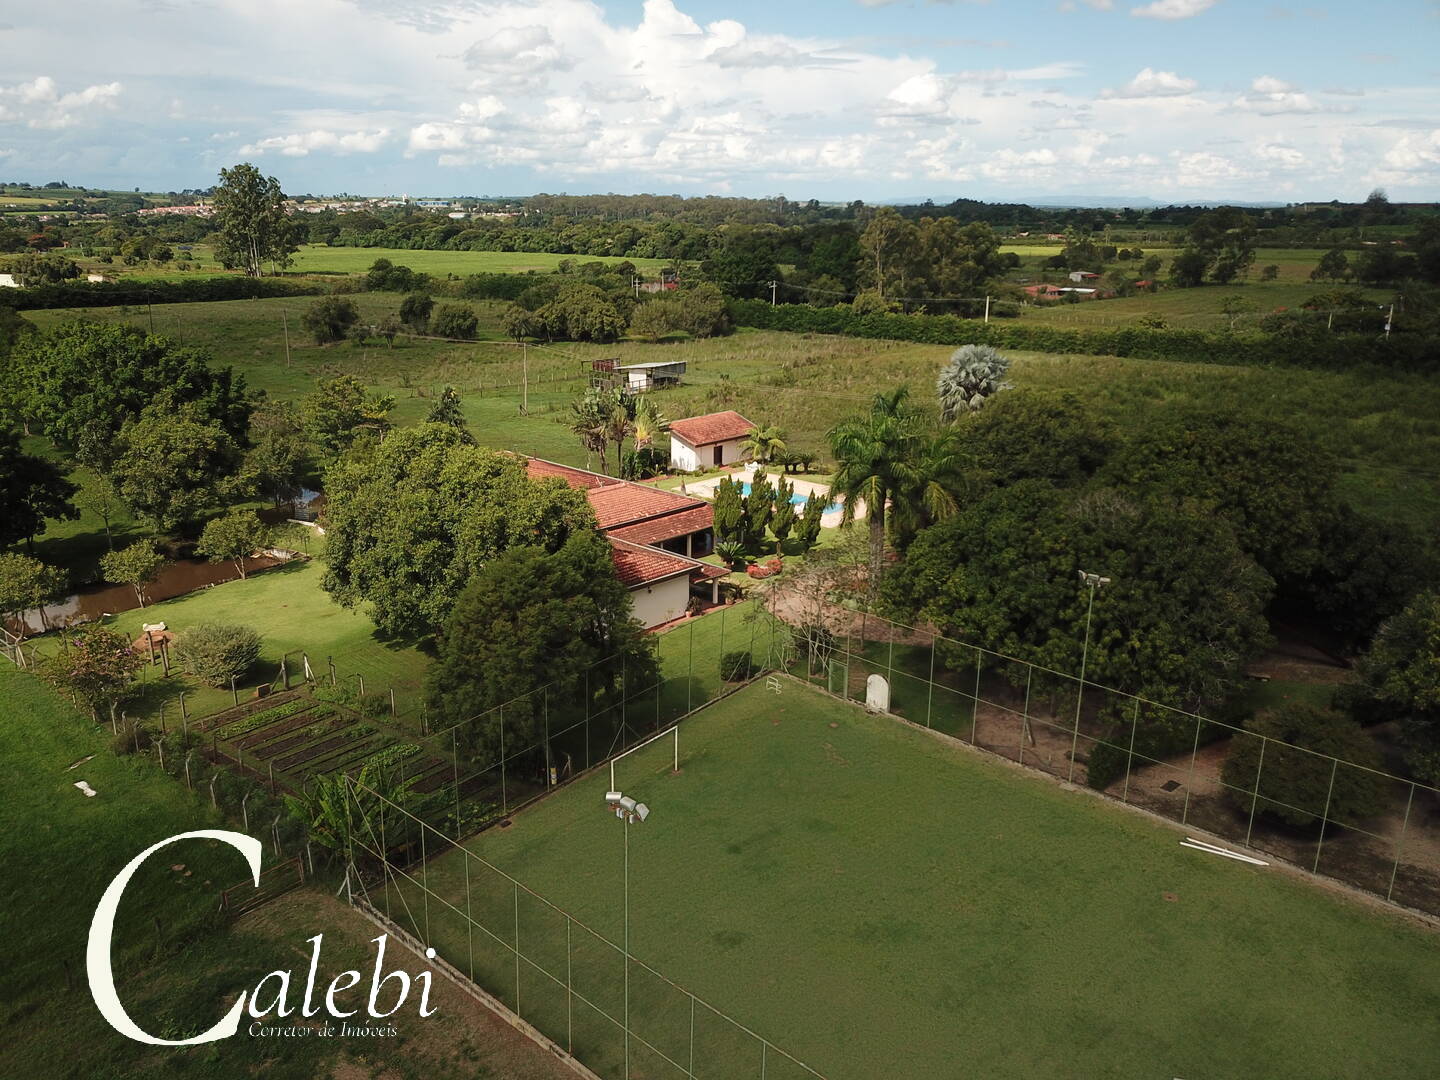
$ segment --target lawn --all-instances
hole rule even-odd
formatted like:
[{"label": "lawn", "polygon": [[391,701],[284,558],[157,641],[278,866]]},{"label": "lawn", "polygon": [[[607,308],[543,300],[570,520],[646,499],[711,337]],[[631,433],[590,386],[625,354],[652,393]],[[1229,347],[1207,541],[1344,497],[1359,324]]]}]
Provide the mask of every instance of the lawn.
[{"label": "lawn", "polygon": [[[319,1076],[454,1077],[498,1074],[518,1080],[551,1080],[570,1075],[550,1056],[437,979],[439,1014],[422,1023],[409,1014],[395,1040],[293,1039],[281,1044],[240,1034],[224,1042],[183,1049],[149,1047],[123,1039],[104,1022],[91,1000],[83,964],[86,938],[98,897],[123,865],[149,845],[186,830],[227,827],[218,814],[146,760],[115,757],[107,739],[34,679],[0,663],[0,852],[9,870],[0,889],[0,931],[6,944],[0,972],[0,1018],[8,1034],[0,1048],[0,1076],[83,1080],[162,1076],[302,1080]],[[213,842],[186,841],[145,864],[127,888],[116,929],[114,963],[120,998],[139,1025],[163,1038],[181,1038],[211,1027],[237,995],[275,967],[304,969],[307,936],[324,931],[323,982],[343,966],[373,965],[372,927],[324,891],[295,892],[227,928],[215,918],[219,890],[244,880],[246,869],[239,853]],[[83,778],[100,793],[88,799],[71,785]],[[418,971],[418,960],[406,958],[407,970]]]},{"label": "lawn", "polygon": [[[1348,1076],[1429,1077],[1440,1050],[1440,938],[1432,931],[1334,894],[1274,868],[1250,867],[1182,848],[1178,829],[1051,784],[786,680],[779,696],[756,684],[713,705],[681,726],[681,773],[671,774],[667,739],[619,763],[617,785],[652,808],[629,837],[629,939],[633,956],[833,1080],[885,1076],[1286,1077]],[[624,939],[624,833],[602,804],[609,777],[603,771],[573,784],[469,842],[473,851],[574,917],[574,924],[473,859],[452,851],[424,867],[430,898],[408,883],[373,895],[465,970],[607,1077],[622,1075],[623,1039],[595,1007],[622,1017],[624,968],[610,942]],[[637,964],[630,971],[631,1029],[679,1068],[631,1040],[632,1076],[682,1077],[691,1045],[690,999]],[[761,1045],[701,1004],[694,1015],[694,1076],[761,1077]],[[780,1054],[766,1050],[766,1078],[803,1075]]]},{"label": "lawn", "polygon": [[[298,562],[139,609],[120,613],[105,623],[132,639],[140,637],[142,623],[164,622],[171,631],[181,633],[200,622],[236,623],[250,626],[262,635],[261,660],[238,688],[245,695],[254,685],[277,678],[280,658],[286,656],[292,683],[301,677],[301,651],[306,652],[317,676],[328,681],[327,660],[333,658],[339,681],[363,677],[367,693],[375,694],[394,688],[402,722],[418,723],[419,695],[427,658],[409,643],[385,642],[376,635],[374,623],[362,612],[340,607],[320,587],[324,566],[318,561]],[[185,691],[187,709],[192,716],[212,713],[233,703],[230,691],[205,688],[178,671],[167,680],[158,666],[142,668],[146,692],[139,703],[130,709],[132,715],[155,715],[163,701],[172,724],[178,715],[178,692]]]}]

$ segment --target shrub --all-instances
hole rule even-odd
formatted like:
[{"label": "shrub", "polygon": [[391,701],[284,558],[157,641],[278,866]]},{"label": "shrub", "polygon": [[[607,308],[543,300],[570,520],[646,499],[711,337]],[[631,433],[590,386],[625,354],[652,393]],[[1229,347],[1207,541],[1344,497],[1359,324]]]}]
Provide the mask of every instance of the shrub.
[{"label": "shrub", "polygon": [[260,647],[260,636],[251,628],[235,625],[202,623],[185,632],[177,643],[177,654],[195,676],[208,685],[219,688],[229,688],[232,677],[238,678],[249,670],[258,658]]},{"label": "shrub", "polygon": [[719,663],[719,673],[724,682],[736,682],[748,679],[756,670],[751,652],[739,650],[723,654]]},{"label": "shrub", "polygon": [[[1309,826],[1324,817],[1352,824],[1372,817],[1385,809],[1385,786],[1380,776],[1367,770],[1381,767],[1380,755],[1373,741],[1352,719],[1334,711],[1296,702],[1256,717],[1247,725],[1249,734],[1236,734],[1221,772],[1227,795],[1241,812],[1256,811],[1295,826]],[[1258,799],[1254,794],[1258,772]],[[1341,761],[1337,769],[1331,758]]]},{"label": "shrub", "polygon": [[476,314],[468,305],[458,304],[442,304],[435,311],[430,320],[430,329],[433,336],[465,340],[474,340],[478,335],[478,320]]},{"label": "shrub", "polygon": [[273,278],[251,278],[239,276],[210,277],[175,281],[141,281],[133,279],[95,283],[71,281],[7,291],[6,304],[16,310],[142,305],[150,303],[206,302],[239,299],[316,295],[322,292],[322,287],[315,283]]},{"label": "shrub", "polygon": [[359,322],[359,313],[353,301],[340,296],[329,296],[317,300],[307,309],[302,318],[303,325],[313,336],[318,345],[343,340],[351,328]]},{"label": "shrub", "polygon": [[111,749],[116,755],[127,755],[143,751],[151,745],[152,739],[150,732],[132,721],[127,726],[121,727],[118,733],[112,738]]},{"label": "shrub", "polygon": [[426,331],[435,302],[431,296],[423,293],[411,293],[404,298],[399,309],[399,320],[419,334]]}]

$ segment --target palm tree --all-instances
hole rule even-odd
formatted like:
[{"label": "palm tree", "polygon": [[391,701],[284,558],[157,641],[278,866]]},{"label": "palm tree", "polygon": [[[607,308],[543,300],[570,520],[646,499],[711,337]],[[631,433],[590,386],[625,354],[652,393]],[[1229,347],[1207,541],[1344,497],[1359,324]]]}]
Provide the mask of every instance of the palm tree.
[{"label": "palm tree", "polygon": [[635,426],[632,414],[623,394],[618,391],[613,391],[606,395],[608,399],[605,417],[605,429],[607,437],[615,446],[617,470],[616,475],[621,476],[623,472],[623,449],[626,438],[634,434]]},{"label": "palm tree", "polygon": [[647,396],[641,398],[636,407],[633,424],[634,441],[637,449],[652,445],[657,438],[669,429],[670,422],[661,412],[653,398]]},{"label": "palm tree", "polygon": [[580,439],[587,452],[587,463],[589,454],[598,452],[603,471],[605,464],[605,454],[609,441],[607,426],[608,415],[603,394],[591,387],[583,396],[572,403],[571,429]]},{"label": "palm tree", "polygon": [[888,393],[876,393],[868,412],[843,419],[828,435],[837,468],[830,488],[830,498],[840,500],[843,509],[842,524],[851,524],[860,500],[865,502],[869,529],[870,560],[870,588],[877,588],[883,566],[887,502],[924,488],[917,462],[924,445],[918,413],[909,402],[909,386],[901,386]]},{"label": "palm tree", "polygon": [[913,473],[892,497],[893,532],[897,549],[904,551],[917,533],[926,526],[945,520],[959,511],[962,496],[969,493],[972,473],[967,469],[968,460],[959,448],[958,431],[948,428],[928,438],[922,438],[912,461]]},{"label": "palm tree", "polygon": [[744,452],[758,463],[769,463],[776,454],[786,451],[785,433],[776,426],[754,427],[749,433],[743,445]]},{"label": "palm tree", "polygon": [[949,423],[964,413],[980,409],[987,399],[1011,385],[1003,380],[1009,368],[1009,359],[992,347],[983,345],[966,345],[955,350],[937,378],[937,390],[942,420]]}]

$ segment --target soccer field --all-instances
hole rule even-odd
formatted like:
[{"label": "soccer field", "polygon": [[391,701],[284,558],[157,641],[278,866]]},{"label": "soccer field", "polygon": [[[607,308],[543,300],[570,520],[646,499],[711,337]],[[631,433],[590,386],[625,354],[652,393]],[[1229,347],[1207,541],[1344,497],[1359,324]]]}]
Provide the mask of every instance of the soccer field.
[{"label": "soccer field", "polygon": [[[1180,830],[1014,770],[786,679],[779,695],[753,684],[681,724],[680,774],[671,774],[672,740],[661,740],[618,763],[616,785],[652,807],[649,820],[628,827],[630,1077],[790,1077],[810,1074],[716,1014],[722,1012],[833,1080],[885,1077],[1431,1077],[1440,1058],[1440,935],[1274,869],[1249,866],[1179,847]],[[478,859],[453,850],[371,896],[375,903],[603,1076],[624,1075],[625,969],[613,944],[625,941],[625,827],[602,807],[609,774],[600,769],[469,842]],[[483,858],[567,913],[550,908],[484,865]],[[698,996],[701,1006],[659,979],[649,968]]]}]

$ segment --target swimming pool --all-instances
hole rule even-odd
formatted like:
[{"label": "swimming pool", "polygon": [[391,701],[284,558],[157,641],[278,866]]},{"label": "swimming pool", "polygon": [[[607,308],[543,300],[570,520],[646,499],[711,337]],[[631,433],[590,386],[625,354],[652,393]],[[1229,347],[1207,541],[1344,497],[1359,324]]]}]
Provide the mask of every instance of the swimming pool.
[{"label": "swimming pool", "polygon": [[[809,497],[796,492],[791,495],[790,502],[798,507],[803,507]],[[826,506],[824,513],[838,512],[843,508],[839,502],[832,502]],[[751,494],[751,484],[747,482],[743,482],[741,486],[743,495],[747,496]]]}]

